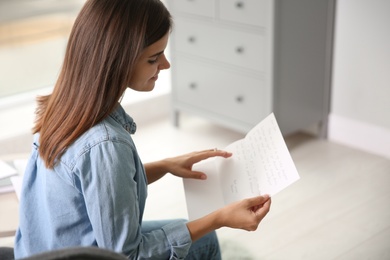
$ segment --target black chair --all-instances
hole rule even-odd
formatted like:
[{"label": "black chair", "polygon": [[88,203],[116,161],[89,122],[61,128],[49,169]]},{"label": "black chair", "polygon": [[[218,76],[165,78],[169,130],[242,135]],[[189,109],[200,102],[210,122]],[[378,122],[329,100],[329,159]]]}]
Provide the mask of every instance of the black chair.
[{"label": "black chair", "polygon": [[14,259],[14,255],[13,248],[9,247],[0,247],[0,259],[3,260],[12,260]]},{"label": "black chair", "polygon": [[[70,248],[50,251],[38,254],[22,259],[24,260],[128,260],[124,255],[108,250],[100,248],[94,247],[74,247]],[[2,247],[0,250],[0,260],[14,260],[13,248],[6,247]]]}]

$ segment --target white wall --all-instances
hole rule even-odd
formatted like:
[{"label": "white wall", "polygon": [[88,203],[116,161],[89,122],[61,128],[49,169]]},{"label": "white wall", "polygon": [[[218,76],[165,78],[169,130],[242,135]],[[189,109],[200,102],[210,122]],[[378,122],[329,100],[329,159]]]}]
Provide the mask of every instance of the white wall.
[{"label": "white wall", "polygon": [[329,140],[339,142],[390,158],[390,1],[386,0],[338,0],[336,6],[335,36],[333,74],[331,101],[331,111],[329,119]]}]

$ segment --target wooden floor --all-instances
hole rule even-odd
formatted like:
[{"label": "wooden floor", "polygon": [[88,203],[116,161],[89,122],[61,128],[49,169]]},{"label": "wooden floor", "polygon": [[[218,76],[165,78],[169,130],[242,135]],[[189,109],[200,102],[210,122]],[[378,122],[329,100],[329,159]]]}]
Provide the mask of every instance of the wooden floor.
[{"label": "wooden floor", "polygon": [[[328,260],[333,259],[390,259],[390,160],[324,140],[320,140],[305,134],[298,134],[285,138],[300,175],[301,179],[272,198],[272,208],[256,232],[248,232],[226,229],[218,230],[224,260],[251,259],[255,260],[290,259]],[[150,161],[202,149],[217,148],[222,149],[231,142],[243,138],[243,135],[211,124],[198,118],[184,116],[180,129],[172,127],[168,119],[162,119],[151,124],[139,125],[134,139],[144,162]],[[184,192],[181,180],[168,175],[158,182],[149,186],[149,195],[145,215],[145,219],[187,218]]]}]

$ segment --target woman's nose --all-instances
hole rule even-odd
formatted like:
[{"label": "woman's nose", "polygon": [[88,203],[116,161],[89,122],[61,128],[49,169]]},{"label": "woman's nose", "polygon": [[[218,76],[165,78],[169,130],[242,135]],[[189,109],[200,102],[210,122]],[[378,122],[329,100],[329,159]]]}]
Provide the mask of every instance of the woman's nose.
[{"label": "woman's nose", "polygon": [[164,54],[162,58],[161,56],[162,60],[160,66],[160,70],[162,70],[169,69],[171,65],[170,64],[170,63]]}]

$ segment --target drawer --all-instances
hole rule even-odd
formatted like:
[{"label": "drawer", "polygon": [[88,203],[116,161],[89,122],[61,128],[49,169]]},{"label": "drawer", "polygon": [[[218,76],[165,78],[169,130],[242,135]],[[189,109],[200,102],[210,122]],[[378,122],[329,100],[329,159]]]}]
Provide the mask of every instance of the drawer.
[{"label": "drawer", "polygon": [[220,19],[223,20],[258,26],[268,27],[268,20],[271,14],[270,1],[272,0],[223,0],[219,1]]},{"label": "drawer", "polygon": [[172,0],[168,2],[172,7],[175,13],[186,13],[191,14],[208,17],[214,17],[215,11],[215,1],[213,0],[180,0],[174,1],[176,0]]},{"label": "drawer", "polygon": [[177,19],[175,27],[175,33],[174,42],[176,51],[185,53],[217,61],[258,71],[264,71],[266,62],[265,59],[266,47],[264,35],[245,32],[213,26],[208,26],[207,24],[191,22],[183,19]]},{"label": "drawer", "polygon": [[199,62],[192,62],[182,58],[178,58],[172,68],[175,72],[173,96],[175,100],[184,103],[191,105],[206,111],[211,111],[220,115],[254,125],[262,118],[269,114],[271,109],[271,91],[266,88],[263,80],[238,74],[233,71],[220,69],[213,66]]}]

